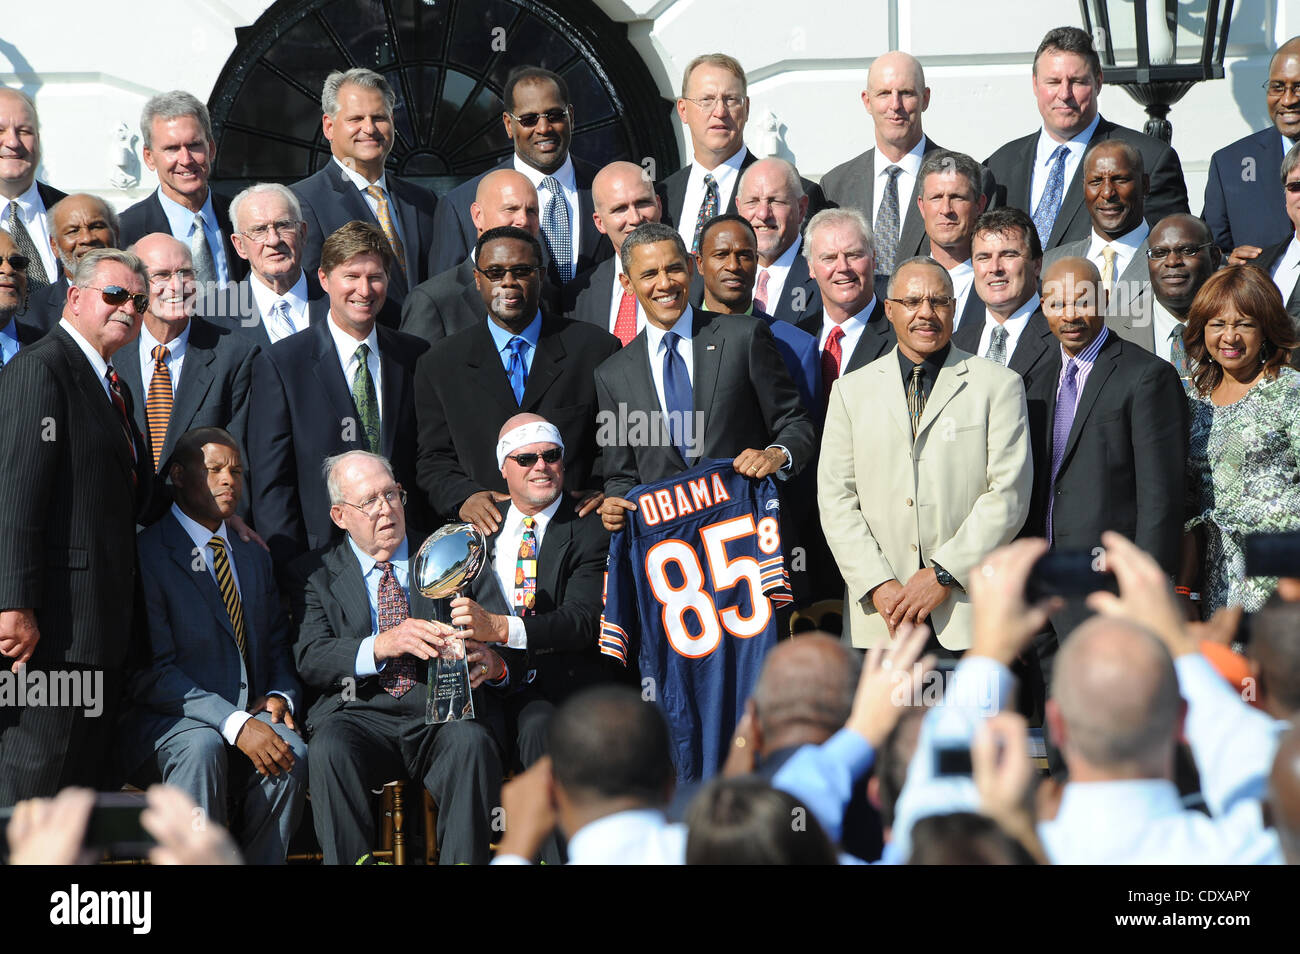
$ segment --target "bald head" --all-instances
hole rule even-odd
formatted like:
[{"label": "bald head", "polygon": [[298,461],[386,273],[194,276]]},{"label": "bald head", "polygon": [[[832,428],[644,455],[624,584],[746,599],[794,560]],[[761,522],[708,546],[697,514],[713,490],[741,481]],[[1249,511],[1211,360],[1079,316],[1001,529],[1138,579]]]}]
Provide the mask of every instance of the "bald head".
[{"label": "bald head", "polygon": [[512,430],[525,424],[534,423],[548,423],[547,419],[540,415],[532,413],[526,412],[511,416],[502,426],[498,434],[498,441]]},{"label": "bald head", "polygon": [[797,168],[787,160],[773,157],[754,162],[742,173],[736,192],[736,204],[739,214],[746,218],[755,230],[760,264],[769,266],[792,246],[799,235],[808,204]]},{"label": "bald head", "polygon": [[1073,775],[1081,779],[1170,777],[1175,741],[1180,733],[1184,708],[1172,659],[1163,645],[1146,630],[1125,621],[1094,617],[1070,634],[1057,656],[1052,681],[1054,699],[1049,702],[1051,727]]},{"label": "bald head", "polygon": [[616,161],[603,167],[594,178],[592,184],[592,195],[595,222],[598,230],[608,236],[617,254],[627,236],[644,222],[659,222],[661,218],[661,204],[649,176],[641,166],[625,161]]},{"label": "bald head", "polygon": [[1280,739],[1270,775],[1268,798],[1273,822],[1279,836],[1286,862],[1291,865],[1300,864],[1300,727],[1294,726]]},{"label": "bald head", "polygon": [[909,54],[894,50],[874,60],[868,74],[867,88],[862,94],[863,102],[874,123],[876,146],[890,161],[898,161],[922,139],[921,115],[929,105],[929,94],[920,62]]},{"label": "bald head", "polygon": [[143,262],[149,277],[150,308],[145,317],[145,325],[158,341],[165,343],[183,330],[194,310],[197,289],[190,250],[188,246],[166,233],[151,233],[139,239],[130,248]]},{"label": "bald head", "polygon": [[536,190],[527,177],[512,169],[490,171],[481,179],[477,188],[475,201],[471,206],[471,217],[479,236],[489,229],[502,226],[512,226],[525,229],[535,236],[540,235],[539,202]]},{"label": "bald head", "polygon": [[756,710],[764,753],[802,743],[819,744],[843,726],[851,710],[859,669],[859,663],[840,641],[824,633],[809,633],[780,643],[768,653],[752,699]]}]

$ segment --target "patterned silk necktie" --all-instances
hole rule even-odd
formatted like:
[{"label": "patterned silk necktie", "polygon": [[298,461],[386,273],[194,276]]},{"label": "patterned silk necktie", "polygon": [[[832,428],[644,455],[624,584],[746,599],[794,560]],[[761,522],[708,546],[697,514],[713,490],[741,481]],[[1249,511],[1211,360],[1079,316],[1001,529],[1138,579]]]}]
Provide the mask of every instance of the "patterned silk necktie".
[{"label": "patterned silk necktie", "polygon": [[843,327],[837,324],[828,334],[824,349],[821,355],[821,368],[823,391],[823,408],[827,407],[833,384],[839,377],[842,358],[842,351],[841,340],[844,336]]},{"label": "patterned silk necktie", "polygon": [[985,357],[989,360],[1005,366],[1007,362],[1007,351],[1008,333],[1004,325],[997,323],[991,331],[990,343]]},{"label": "patterned silk necktie", "polygon": [[694,442],[692,436],[693,400],[691,384],[684,359],[675,347],[680,336],[669,331],[662,337],[661,346],[663,353],[663,388],[670,435],[682,458],[689,465],[691,460],[690,449]]},{"label": "patterned silk necktie", "polygon": [[765,268],[760,267],[753,297],[753,303],[754,307],[768,313],[767,302],[767,289],[770,276],[769,271]]},{"label": "patterned silk necktie", "polygon": [[913,437],[915,441],[926,404],[926,396],[923,385],[923,365],[914,365],[907,387],[907,402]]},{"label": "patterned silk necktie", "polygon": [[20,253],[30,259],[26,274],[29,289],[33,290],[47,286],[49,282],[43,263],[36,246],[20,215],[17,201],[10,200],[8,212],[8,231]]},{"label": "patterned silk necktie", "polygon": [[1051,492],[1049,493],[1046,530],[1049,542],[1053,541],[1053,527],[1052,518],[1055,493],[1055,482],[1062,462],[1072,425],[1078,399],[1077,379],[1078,363],[1074,358],[1070,358],[1067,364],[1063,380],[1059,388],[1054,416],[1051,461]]},{"label": "patterned silk necktie", "polygon": [[[127,412],[121,388],[120,379],[111,364],[106,371],[105,377],[109,384],[110,399],[118,415],[133,461],[137,460],[136,448],[130,418]],[[133,485],[135,481],[135,474],[133,470]]]},{"label": "patterned silk necktie", "polygon": [[617,314],[613,333],[625,347],[637,335],[637,299],[631,292],[623,291]]},{"label": "patterned silk necktie", "polygon": [[173,389],[171,376],[167,363],[169,351],[166,345],[155,345],[151,353],[154,360],[153,372],[148,388],[146,404],[146,417],[155,472],[159,470],[161,463],[161,458],[173,405]]},{"label": "patterned silk necktie", "polygon": [[1170,355],[1170,361],[1184,380],[1190,377],[1191,370],[1189,366],[1185,343],[1183,335],[1186,327],[1185,323],[1179,322],[1174,327],[1169,335]]},{"label": "patterned silk necktie", "polygon": [[508,357],[507,372],[511,387],[517,404],[522,406],[522,399],[525,391],[527,374],[527,367],[524,359],[523,350],[528,344],[523,338],[517,336],[511,338],[508,343],[510,353]]},{"label": "patterned silk necktie", "polygon": [[352,384],[352,396],[366,437],[367,449],[373,453],[379,453],[381,437],[380,420],[376,390],[368,365],[369,346],[363,342],[357,348],[354,354],[358,365]]},{"label": "patterned silk necktie", "polygon": [[553,259],[559,271],[561,282],[567,284],[572,278],[574,269],[571,225],[568,205],[562,188],[556,177],[548,176],[542,180],[540,188],[549,191],[551,197],[542,217],[541,226]]},{"label": "patterned silk necktie", "polygon": [[246,664],[248,664],[246,631],[241,598],[235,584],[224,540],[215,534],[208,543],[213,552],[213,567],[217,583],[231,623],[237,647]]},{"label": "patterned silk necktie", "polygon": [[[408,601],[405,593],[395,576],[391,562],[377,561],[374,566],[381,570],[382,574],[378,589],[377,622],[379,634],[394,628],[409,617]],[[390,659],[379,674],[379,683],[384,690],[398,699],[415,686],[416,662],[410,654],[404,654],[394,659]]]},{"label": "patterned silk necktie", "polygon": [[290,306],[285,298],[279,298],[270,309],[270,314],[276,333],[274,340],[278,341],[296,332],[296,328],[290,315]]},{"label": "patterned silk necktie", "polygon": [[897,180],[903,169],[896,165],[890,165],[885,170],[888,180],[885,185],[881,202],[878,208],[874,227],[877,250],[876,275],[892,275],[894,268],[900,232],[900,216]]},{"label": "patterned silk necktie", "polygon": [[536,611],[536,585],[537,553],[538,549],[535,528],[536,522],[533,516],[525,516],[522,521],[524,527],[518,552],[513,603],[515,612],[521,617],[534,615]]},{"label": "patterned silk necktie", "polygon": [[698,252],[701,235],[704,224],[718,214],[719,198],[719,192],[716,180],[711,173],[706,173],[703,180],[705,187],[705,194],[698,212],[691,249],[692,255]]},{"label": "patterned silk necktie", "polygon": [[404,276],[407,271],[403,246],[397,234],[390,212],[390,207],[384,192],[378,185],[372,184],[367,187],[365,191],[376,202],[376,215],[382,230],[387,238],[394,256]]},{"label": "patterned silk necktie", "polygon": [[1060,206],[1064,189],[1064,166],[1070,150],[1063,144],[1057,147],[1049,158],[1051,165],[1046,184],[1037,208],[1033,212],[1032,218],[1039,235],[1040,243],[1045,250],[1048,246],[1050,237]]},{"label": "patterned silk necktie", "polygon": [[190,237],[190,248],[195,275],[201,299],[205,292],[212,288],[217,279],[217,274],[213,256],[209,247],[205,230],[206,221],[202,211],[194,213],[192,231]]}]

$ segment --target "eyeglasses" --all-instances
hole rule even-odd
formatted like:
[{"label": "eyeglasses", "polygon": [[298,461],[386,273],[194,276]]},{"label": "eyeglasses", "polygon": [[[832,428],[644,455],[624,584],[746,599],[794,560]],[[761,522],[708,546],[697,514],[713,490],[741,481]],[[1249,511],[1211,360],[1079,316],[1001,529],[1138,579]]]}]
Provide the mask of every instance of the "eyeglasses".
[{"label": "eyeglasses", "polygon": [[11,268],[20,272],[25,272],[30,264],[30,259],[26,256],[16,253],[5,256],[0,256],[0,261],[7,261]]},{"label": "eyeglasses", "polygon": [[1300,96],[1300,82],[1286,83],[1279,81],[1272,81],[1263,83],[1262,88],[1272,95],[1281,95],[1288,92],[1293,96]]},{"label": "eyeglasses", "polygon": [[886,300],[901,305],[910,311],[918,310],[923,303],[928,301],[933,309],[937,311],[955,306],[956,298],[949,296],[935,296],[896,298],[887,298]]},{"label": "eyeglasses", "polygon": [[115,285],[108,286],[79,286],[88,289],[99,290],[105,303],[114,306],[119,306],[130,300],[137,314],[142,315],[149,309],[149,297],[144,294],[133,294],[123,287]]},{"label": "eyeglasses", "polygon": [[[712,113],[719,101],[719,96],[712,95],[697,99],[686,97],[681,97],[707,113]],[[745,103],[745,97],[729,94],[721,97],[721,101],[727,111],[732,112],[737,110]]]},{"label": "eyeglasses", "polygon": [[568,112],[569,106],[563,108],[554,108],[540,113],[532,112],[521,115],[516,115],[512,113],[506,113],[524,128],[534,128],[543,116],[550,125],[555,125],[565,122],[568,118]]},{"label": "eyeglasses", "polygon": [[501,282],[508,273],[517,280],[521,281],[525,280],[540,270],[541,266],[533,265],[518,265],[510,267],[490,266],[485,269],[474,269],[482,274],[493,284]]},{"label": "eyeglasses", "polygon": [[241,232],[245,237],[258,244],[263,244],[271,239],[271,232],[275,233],[276,237],[296,235],[300,223],[293,220],[282,220],[253,227]]},{"label": "eyeglasses", "polygon": [[1171,248],[1160,246],[1148,248],[1146,255],[1151,261],[1161,261],[1176,252],[1179,258],[1185,259],[1195,257],[1202,251],[1213,246],[1213,242],[1197,245],[1188,245]]},{"label": "eyeglasses", "polygon": [[506,459],[513,460],[524,469],[532,469],[539,458],[547,465],[552,465],[558,462],[562,456],[562,450],[558,448],[553,448],[541,453],[524,453],[510,456]]},{"label": "eyeglasses", "polygon": [[1292,181],[1285,183],[1284,187],[1286,191],[1293,194],[1300,192],[1300,181]]},{"label": "eyeglasses", "polygon": [[393,488],[380,495],[375,495],[364,500],[359,504],[343,501],[345,505],[355,508],[368,517],[376,517],[381,511],[381,502],[386,503],[390,509],[395,509],[399,502],[404,506],[408,496],[406,490],[399,488]]},{"label": "eyeglasses", "polygon": [[183,268],[168,272],[159,271],[157,272],[149,272],[149,278],[151,283],[162,285],[167,283],[174,277],[178,277],[185,281],[192,281],[196,274],[194,270]]}]

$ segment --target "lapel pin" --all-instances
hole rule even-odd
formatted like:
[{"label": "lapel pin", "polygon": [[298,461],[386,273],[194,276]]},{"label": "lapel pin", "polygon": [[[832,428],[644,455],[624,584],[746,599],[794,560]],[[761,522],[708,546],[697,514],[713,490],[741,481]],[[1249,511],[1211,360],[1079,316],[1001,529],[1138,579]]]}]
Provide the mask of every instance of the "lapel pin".
[{"label": "lapel pin", "polygon": [[706,347],[706,351],[711,351],[716,350],[716,345],[712,344],[708,344]]}]

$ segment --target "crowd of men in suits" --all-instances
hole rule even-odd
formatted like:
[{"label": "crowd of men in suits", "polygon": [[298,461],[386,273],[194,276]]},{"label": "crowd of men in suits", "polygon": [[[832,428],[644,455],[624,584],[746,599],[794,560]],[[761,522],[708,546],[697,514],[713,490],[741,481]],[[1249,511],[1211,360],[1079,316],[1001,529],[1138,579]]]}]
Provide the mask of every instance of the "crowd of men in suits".
[{"label": "crowd of men in suits", "polygon": [[[575,116],[563,77],[535,66],[514,70],[501,92],[513,156],[440,198],[390,172],[396,98],[384,77],[361,67],[329,75],[321,94],[329,163],[293,187],[258,183],[227,200],[209,186],[216,144],[205,105],[181,90],[152,97],[141,116],[145,159],[160,187],[120,215],[94,195],[65,195],[36,180],[41,137],[34,104],[19,92],[0,90],[0,427],[7,506],[0,515],[0,652],[30,673],[102,670],[111,704],[101,719],[70,706],[0,707],[0,806],[81,784],[173,782],[234,832],[250,860],[283,861],[310,786],[313,821],[327,863],[351,863],[376,845],[371,790],[397,777],[418,780],[436,800],[441,860],[487,862],[503,773],[569,759],[568,834],[590,821],[591,777],[619,760],[554,711],[582,689],[635,679],[595,650],[608,534],[625,526],[634,488],[719,457],[751,479],[776,478],[785,504],[782,528],[797,602],[844,599],[843,642],[860,650],[892,644],[924,622],[932,651],[960,656],[978,635],[969,593],[984,556],[1020,536],[1048,538],[1060,550],[1096,547],[1106,530],[1124,534],[1172,575],[1181,537],[1187,413],[1176,341],[1195,293],[1225,257],[1269,269],[1294,315],[1300,316],[1300,166],[1281,172],[1300,133],[1300,43],[1279,49],[1265,85],[1274,126],[1215,153],[1202,220],[1191,216],[1178,156],[1170,146],[1100,115],[1101,67],[1085,32],[1060,27],[1043,38],[1030,75],[1043,126],[981,162],[937,145],[922,128],[930,93],[917,59],[895,51],[874,60],[862,96],[875,144],[811,183],[787,160],[754,156],[743,142],[749,105],[742,65],[726,53],[698,56],[686,69],[676,109],[689,131],[689,163],[659,183],[630,161],[598,167],[569,152]],[[429,531],[454,520],[475,524],[489,541],[488,569],[438,623],[412,580],[414,554]],[[476,720],[425,725],[426,668],[461,636],[473,669]],[[1019,656],[1030,683],[1045,697],[1056,651],[1087,612],[1062,605]],[[638,829],[646,858],[680,855],[681,840],[655,821]],[[591,704],[654,746],[658,735],[612,695]],[[563,858],[556,839],[512,834],[509,854]],[[639,416],[656,421],[646,441],[606,436],[605,424]],[[1235,177],[1244,155],[1258,162],[1252,180]],[[529,775],[533,802],[554,795]]]}]

